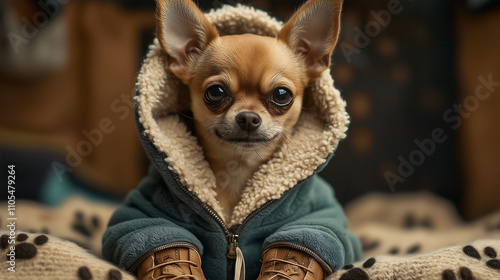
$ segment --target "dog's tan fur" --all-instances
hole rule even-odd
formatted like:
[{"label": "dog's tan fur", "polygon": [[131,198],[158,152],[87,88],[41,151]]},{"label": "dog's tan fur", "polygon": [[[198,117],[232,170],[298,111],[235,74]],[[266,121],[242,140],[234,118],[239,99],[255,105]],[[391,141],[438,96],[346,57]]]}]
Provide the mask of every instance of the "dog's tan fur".
[{"label": "dog's tan fur", "polygon": [[[190,88],[191,109],[194,116],[196,133],[210,166],[217,178],[217,198],[225,210],[224,216],[230,216],[247,181],[260,165],[264,164],[284,141],[293,141],[292,130],[299,118],[302,107],[303,92],[307,84],[330,66],[330,58],[338,37],[341,5],[341,0],[310,0],[287,22],[276,38],[247,34],[227,36],[220,36],[198,8],[189,0],[158,0],[158,15],[157,35],[166,55],[166,67]],[[222,129],[236,135],[240,129],[234,120],[239,112],[255,112],[261,117],[262,123],[255,133],[268,141],[256,142],[230,142],[215,134],[215,130]],[[230,94],[232,104],[223,110],[215,112],[207,107],[204,97],[205,90],[214,85],[222,85]],[[276,88],[286,87],[293,93],[293,102],[285,112],[277,113],[266,101]]]}]

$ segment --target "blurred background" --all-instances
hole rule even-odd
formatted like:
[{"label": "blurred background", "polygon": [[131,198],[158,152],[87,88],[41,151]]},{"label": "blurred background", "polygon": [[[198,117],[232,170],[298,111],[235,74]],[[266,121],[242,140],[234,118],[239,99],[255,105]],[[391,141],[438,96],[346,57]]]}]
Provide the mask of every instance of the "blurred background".
[{"label": "blurred background", "polygon": [[[465,219],[477,218],[500,208],[500,28],[500,6],[496,0],[443,1],[423,0],[346,0],[343,13],[342,32],[333,59],[332,72],[336,83],[347,102],[352,121],[347,139],[341,143],[333,159],[321,175],[333,184],[340,202],[345,203],[370,192],[399,193],[426,190],[452,201]],[[0,154],[1,182],[7,182],[7,165],[16,165],[16,199],[28,199],[55,206],[77,193],[95,201],[120,201],[143,177],[149,164],[138,139],[133,116],[133,100],[135,79],[155,31],[154,0],[97,1],[69,0],[1,0],[0,5]],[[265,10],[284,22],[300,4],[302,0],[249,0],[198,0],[199,5],[206,11],[227,4],[247,4]],[[0,190],[0,199],[5,200],[8,192],[7,188]]]}]

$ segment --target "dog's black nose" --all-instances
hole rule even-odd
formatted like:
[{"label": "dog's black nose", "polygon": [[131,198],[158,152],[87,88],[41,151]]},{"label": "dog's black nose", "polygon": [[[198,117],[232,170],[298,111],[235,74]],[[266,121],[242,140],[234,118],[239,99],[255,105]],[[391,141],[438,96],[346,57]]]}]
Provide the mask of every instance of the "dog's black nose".
[{"label": "dog's black nose", "polygon": [[236,121],[240,128],[245,131],[250,132],[254,131],[261,125],[262,121],[261,117],[257,113],[253,112],[240,112],[236,117]]}]

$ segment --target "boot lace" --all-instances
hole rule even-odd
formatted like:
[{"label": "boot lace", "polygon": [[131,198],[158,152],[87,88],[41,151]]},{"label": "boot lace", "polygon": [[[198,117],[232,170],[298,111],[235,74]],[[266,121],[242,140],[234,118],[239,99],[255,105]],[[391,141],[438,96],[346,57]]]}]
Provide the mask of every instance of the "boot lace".
[{"label": "boot lace", "polygon": [[[269,280],[284,278],[288,280],[295,280],[290,276],[295,275],[299,273],[297,271],[293,272],[287,272],[283,271],[283,269],[279,270],[269,269],[264,271],[265,274],[275,273]],[[280,262],[304,269],[307,272],[312,273],[312,270],[308,268],[305,266],[301,265],[296,262],[282,259],[272,259],[267,262]]]},{"label": "boot lace", "polygon": [[[167,279],[171,280],[190,279],[197,280],[201,280],[201,279],[191,274],[187,274],[179,275],[171,273],[166,273],[162,275],[156,278],[155,279],[153,275],[153,280]],[[159,264],[150,268],[145,272],[148,273],[158,268],[174,264],[180,264],[185,263],[198,267],[198,265],[194,262],[187,260],[172,260],[174,261],[170,261],[163,263]]]}]

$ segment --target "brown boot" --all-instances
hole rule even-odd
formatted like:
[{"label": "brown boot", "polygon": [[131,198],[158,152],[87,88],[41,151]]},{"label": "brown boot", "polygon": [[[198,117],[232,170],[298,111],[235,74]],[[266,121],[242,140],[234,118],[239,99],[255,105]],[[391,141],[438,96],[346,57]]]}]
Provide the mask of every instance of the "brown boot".
[{"label": "brown boot", "polygon": [[161,279],[178,280],[182,279],[185,280],[204,280],[206,279],[201,268],[201,258],[198,252],[194,249],[181,247],[173,247],[175,248],[170,248],[157,252],[145,259],[139,267],[137,272],[138,280],[157,280]]},{"label": "brown boot", "polygon": [[260,274],[257,280],[322,280],[324,275],[323,269],[315,259],[309,255],[301,251],[292,249],[291,248],[277,247],[265,251],[262,257],[262,262],[263,262]]}]

